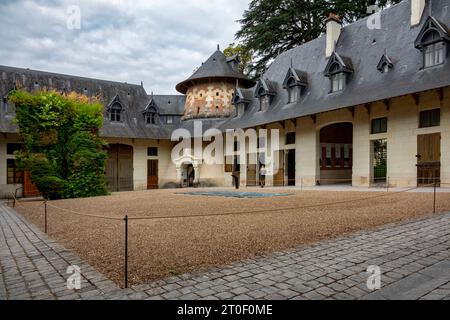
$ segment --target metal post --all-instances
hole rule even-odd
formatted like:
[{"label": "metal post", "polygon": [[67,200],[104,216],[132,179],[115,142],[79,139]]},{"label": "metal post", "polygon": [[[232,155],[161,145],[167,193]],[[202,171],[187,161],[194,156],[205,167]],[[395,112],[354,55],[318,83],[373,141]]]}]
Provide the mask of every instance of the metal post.
[{"label": "metal post", "polygon": [[434,187],[434,193],[433,208],[433,212],[435,215],[436,211],[436,195],[437,187],[437,183],[435,180]]},{"label": "metal post", "polygon": [[125,223],[125,254],[124,273],[124,284],[125,288],[128,288],[128,215],[126,215],[124,219]]},{"label": "metal post", "polygon": [[45,198],[44,205],[44,221],[45,227],[44,227],[46,235],[48,231],[47,231],[48,229],[47,224],[48,226],[47,220],[48,222],[47,215],[47,201]]},{"label": "metal post", "polygon": [[15,208],[16,204],[16,197],[13,197],[13,208]]},{"label": "metal post", "polygon": [[387,179],[387,183],[386,188],[387,188],[387,192],[389,192],[390,177],[388,175]]}]

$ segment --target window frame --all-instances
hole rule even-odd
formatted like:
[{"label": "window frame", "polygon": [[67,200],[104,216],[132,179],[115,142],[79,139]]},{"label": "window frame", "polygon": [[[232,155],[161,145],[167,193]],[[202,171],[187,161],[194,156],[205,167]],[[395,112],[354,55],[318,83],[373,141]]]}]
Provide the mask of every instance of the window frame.
[{"label": "window frame", "polygon": [[109,118],[110,122],[122,122],[122,113],[123,109],[121,105],[118,103],[114,103],[111,107],[109,111]]},{"label": "window frame", "polygon": [[[440,126],[441,122],[441,108],[435,108],[433,109],[423,110],[419,112],[419,129],[425,128],[438,127]],[[433,124],[433,114],[435,117],[437,113],[438,115],[437,124]],[[428,123],[424,123],[424,121],[422,120],[428,120]],[[428,115],[428,118],[424,118],[425,115]]]},{"label": "window frame", "polygon": [[286,138],[285,142],[285,145],[295,145],[296,143],[296,132],[287,132],[286,135],[285,140]]},{"label": "window frame", "polygon": [[[381,117],[379,118],[375,118],[371,120],[371,134],[376,134],[387,133],[388,129],[388,118],[386,117]],[[376,130],[376,125],[378,125],[378,130]]]},{"label": "window frame", "polygon": [[[433,68],[431,67],[439,66],[444,64],[446,60],[447,48],[446,43],[443,41],[439,41],[435,42],[424,45],[423,54],[423,63],[424,69]],[[442,60],[438,61],[439,57]]]},{"label": "window frame", "polygon": [[148,147],[147,150],[147,156],[150,157],[158,157],[158,147]]},{"label": "window frame", "polygon": [[[346,73],[342,72],[338,72],[330,75],[330,93],[337,93],[342,92],[345,90],[346,86],[346,77],[347,79]],[[338,86],[338,88],[336,90],[335,85],[336,83]]]},{"label": "window frame", "polygon": [[[7,183],[8,185],[12,185],[23,184],[23,179],[24,173],[23,171],[18,169],[17,161],[14,159],[9,158],[8,160],[7,158],[6,173]],[[10,170],[12,170],[12,178],[10,175]]]}]

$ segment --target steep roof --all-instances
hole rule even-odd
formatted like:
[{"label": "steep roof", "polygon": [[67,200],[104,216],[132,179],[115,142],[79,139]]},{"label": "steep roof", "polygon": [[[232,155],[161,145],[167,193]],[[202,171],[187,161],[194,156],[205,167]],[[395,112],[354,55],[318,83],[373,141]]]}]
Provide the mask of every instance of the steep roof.
[{"label": "steep roof", "polygon": [[[91,96],[99,95],[105,107],[103,126],[99,134],[104,137],[158,139],[169,139],[174,128],[177,124],[170,125],[162,123],[157,126],[147,126],[142,112],[148,105],[151,99],[142,86],[138,85],[61,74],[48,72],[4,66],[0,66],[0,97],[3,97],[14,88],[14,84],[19,81],[21,88],[31,91],[37,87],[69,92],[73,91]],[[153,98],[161,115],[175,115],[181,117],[183,110],[185,97],[180,95],[154,95]],[[5,113],[4,106],[0,106],[0,132],[9,133],[15,133],[19,131],[12,121],[15,114]],[[119,123],[110,122],[107,116],[107,108],[114,102],[119,102],[123,109],[123,121]]]},{"label": "steep roof", "polygon": [[255,83],[249,79],[239,71],[232,68],[228,62],[227,58],[219,49],[210,56],[206,62],[205,62],[195,71],[193,75],[186,80],[176,85],[176,90],[181,93],[185,94],[194,81],[216,78],[235,80],[239,80],[239,85],[245,88],[252,87]]},{"label": "steep roof", "polygon": [[[450,61],[448,57],[445,64],[436,68],[424,69],[422,53],[415,48],[415,40],[427,20],[429,12],[428,1],[420,26],[410,28],[411,0],[406,0],[381,12],[381,29],[368,29],[366,18],[344,27],[335,50],[342,57],[347,57],[351,59],[353,71],[344,91],[339,93],[329,93],[330,81],[323,73],[329,60],[325,57],[326,36],[322,36],[305,44],[285,52],[278,56],[262,77],[277,84],[277,93],[267,111],[260,111],[258,100],[254,98],[243,116],[230,118],[219,127],[223,130],[234,128],[247,128],[354,106],[447,86],[450,86]],[[288,92],[281,87],[291,65],[305,72],[308,76],[308,88],[297,103],[288,104]],[[443,25],[450,26],[450,6],[448,0],[432,0],[432,16]],[[389,73],[382,73],[377,70],[377,65],[386,50],[389,54],[389,58],[395,61],[395,67]]]}]

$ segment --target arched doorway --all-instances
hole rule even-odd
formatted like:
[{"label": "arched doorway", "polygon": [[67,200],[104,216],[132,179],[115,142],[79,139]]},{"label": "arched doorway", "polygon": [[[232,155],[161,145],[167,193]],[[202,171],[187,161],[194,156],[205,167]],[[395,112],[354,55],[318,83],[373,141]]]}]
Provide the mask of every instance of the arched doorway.
[{"label": "arched doorway", "polygon": [[344,122],[346,123],[336,123],[323,127],[320,131],[320,150],[319,155],[320,177],[320,184],[352,184],[353,150],[353,127],[352,123]]},{"label": "arched doorway", "polygon": [[195,169],[192,163],[183,163],[181,167],[182,173],[181,171],[182,179],[182,187],[193,187],[195,186],[195,182],[196,174]]},{"label": "arched doorway", "polygon": [[108,190],[112,192],[129,191],[134,190],[133,177],[133,147],[128,145],[118,144],[110,144],[108,150],[108,159],[106,169],[106,178],[107,182]]}]

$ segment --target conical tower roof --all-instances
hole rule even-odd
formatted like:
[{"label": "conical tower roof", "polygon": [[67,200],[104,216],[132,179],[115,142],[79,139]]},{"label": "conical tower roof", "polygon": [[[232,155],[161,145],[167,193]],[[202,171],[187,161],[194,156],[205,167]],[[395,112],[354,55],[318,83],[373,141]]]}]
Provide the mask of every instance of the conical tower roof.
[{"label": "conical tower roof", "polygon": [[206,79],[217,78],[233,80],[234,81],[239,80],[240,87],[247,88],[254,86],[254,82],[246,77],[246,76],[239,71],[232,68],[230,64],[228,63],[227,58],[219,49],[213,53],[208,60],[201,65],[194,73],[193,75],[186,80],[180,83],[176,86],[176,90],[184,95],[187,92],[188,88],[192,86],[196,81]]}]

